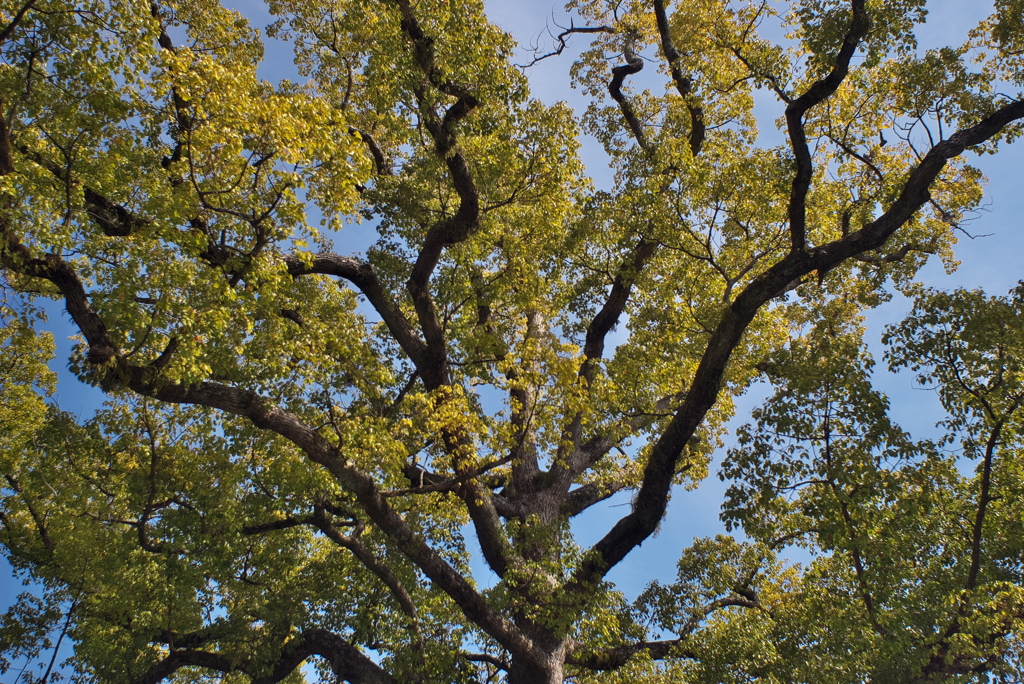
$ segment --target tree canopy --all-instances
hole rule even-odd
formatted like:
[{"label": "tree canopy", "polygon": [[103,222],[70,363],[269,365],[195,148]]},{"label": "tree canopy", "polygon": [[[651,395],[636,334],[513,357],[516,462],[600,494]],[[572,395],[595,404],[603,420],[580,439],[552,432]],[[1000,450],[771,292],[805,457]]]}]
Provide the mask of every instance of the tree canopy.
[{"label": "tree canopy", "polygon": [[[99,682],[507,682],[514,684],[649,682],[1019,682],[1024,631],[1024,288],[1004,295],[925,289],[914,276],[929,257],[948,262],[964,218],[982,202],[983,177],[964,152],[995,153],[1023,130],[1024,1],[999,0],[963,44],[919,51],[914,36],[927,11],[925,0],[651,1],[571,0],[572,20],[526,69],[515,64],[514,43],[474,0],[268,0],[270,37],[292,46],[300,78],[273,84],[257,77],[265,37],[241,14],[212,0],[18,0],[0,9],[0,545],[30,587],[0,621],[0,674],[45,653],[58,633],[73,641],[72,677]],[[659,529],[670,496],[705,480],[738,396],[758,380],[774,391],[723,459],[725,533],[680,550],[677,578],[661,578],[630,602],[606,575]],[[884,361],[937,391],[940,434],[916,439],[888,418],[888,399],[874,388],[862,313],[899,291],[915,299],[911,315],[886,331]],[[110,399],[92,418],[76,418],[52,401],[54,341],[43,322],[47,299],[61,303],[79,336],[71,368]],[[591,103],[585,113],[531,99],[526,73],[560,58],[569,40],[585,47],[571,74]],[[620,492],[633,497],[623,516],[590,546],[576,542],[572,522]],[[596,189],[578,155],[584,134],[603,144],[615,176],[609,188]],[[754,96],[772,101],[782,142],[759,139]],[[365,254],[346,250],[346,232],[362,221],[377,237]],[[474,553],[498,579],[489,588],[471,571]],[[813,553],[804,566],[785,561],[793,545]],[[57,677],[47,667],[19,674],[24,682]]]}]

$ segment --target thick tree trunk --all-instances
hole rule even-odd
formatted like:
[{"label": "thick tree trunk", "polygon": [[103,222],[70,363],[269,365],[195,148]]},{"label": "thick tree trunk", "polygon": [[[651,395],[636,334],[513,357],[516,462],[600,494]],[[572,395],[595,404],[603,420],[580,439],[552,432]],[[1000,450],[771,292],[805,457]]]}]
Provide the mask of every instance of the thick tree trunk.
[{"label": "thick tree trunk", "polygon": [[521,625],[535,647],[532,653],[512,656],[507,682],[511,684],[562,684],[564,679],[564,666],[567,655],[567,643],[564,637],[552,635],[549,631],[529,621]]},{"label": "thick tree trunk", "polygon": [[508,677],[508,684],[562,684],[564,679],[563,668],[563,659],[557,655],[551,655],[544,664],[521,658],[513,658]]}]

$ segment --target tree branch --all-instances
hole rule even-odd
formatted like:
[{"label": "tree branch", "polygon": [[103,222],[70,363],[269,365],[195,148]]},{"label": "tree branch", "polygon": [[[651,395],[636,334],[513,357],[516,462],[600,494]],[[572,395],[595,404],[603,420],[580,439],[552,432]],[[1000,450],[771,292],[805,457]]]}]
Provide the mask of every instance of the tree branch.
[{"label": "tree branch", "polygon": [[[509,457],[512,463],[512,478],[511,482],[512,498],[520,502],[539,503],[537,495],[537,479],[540,472],[536,427],[534,421],[538,391],[535,384],[524,383],[517,368],[513,368],[505,373],[511,385],[509,392],[511,412],[510,422],[514,429]],[[527,326],[521,343],[526,346],[546,334],[545,322],[541,314],[535,310],[526,312]],[[527,375],[538,373],[540,365],[538,360],[535,356],[532,360],[524,357],[523,362]]]},{"label": "tree branch", "polygon": [[630,102],[622,92],[621,88],[626,77],[640,72],[643,68],[643,60],[633,53],[632,43],[635,37],[629,35],[625,36],[624,56],[627,64],[617,66],[612,69],[613,77],[608,86],[612,98],[617,102],[630,130],[640,147],[646,150],[648,146],[648,141],[642,125],[638,118]]},{"label": "tree branch", "polygon": [[136,372],[129,378],[128,387],[137,392],[166,402],[204,405],[247,418],[258,428],[270,430],[284,437],[302,449],[312,461],[326,468],[339,484],[354,495],[371,521],[395,542],[396,547],[458,604],[468,618],[512,652],[531,654],[534,646],[516,627],[493,608],[459,572],[406,523],[400,514],[391,507],[371,476],[347,459],[315,430],[263,397],[250,391],[210,382],[187,386],[150,382],[146,376]]},{"label": "tree branch", "polygon": [[[453,492],[465,484],[466,480],[477,478],[493,469],[508,463],[512,458],[507,456],[500,459],[494,459],[454,478],[443,478],[414,464],[406,464],[403,468],[404,473],[413,485],[412,487],[396,490],[389,490],[382,493],[387,497],[392,497],[435,492]],[[502,477],[498,481],[506,480]]]},{"label": "tree branch", "polygon": [[661,41],[663,54],[668,64],[670,73],[677,91],[684,100],[690,117],[691,125],[689,136],[689,144],[692,155],[696,157],[700,153],[706,134],[706,130],[703,109],[695,104],[691,77],[684,75],[679,67],[678,63],[681,57],[672,40],[664,3],[664,0],[653,0],[658,30]]},{"label": "tree branch", "polygon": [[28,0],[16,13],[9,24],[0,32],[0,45],[7,41],[20,24],[29,10],[36,4],[37,0]]},{"label": "tree branch", "polygon": [[[18,273],[48,280],[58,287],[65,299],[67,310],[89,344],[88,361],[106,367],[100,382],[107,391],[123,387],[164,402],[203,405],[247,418],[258,428],[270,430],[284,437],[303,450],[312,461],[326,468],[341,485],[354,494],[372,521],[394,540],[399,549],[458,604],[470,619],[512,652],[530,654],[535,647],[514,625],[496,611],[465,578],[408,526],[400,514],[390,507],[371,476],[359,469],[316,431],[294,415],[254,392],[214,382],[180,385],[161,381],[150,368],[133,365],[118,352],[104,323],[89,305],[82,283],[70,265],[58,256],[50,253],[43,260],[32,257],[28,249],[19,243],[4,222],[0,221],[0,234],[5,239],[0,249],[0,262]],[[500,530],[500,521],[491,504],[487,514],[497,522],[491,526]],[[488,499],[469,510],[477,513],[490,504]],[[0,129],[0,168],[3,162],[2,150],[4,138]]]},{"label": "tree branch", "polygon": [[973,525],[970,545],[971,559],[967,577],[964,586],[965,590],[969,592],[976,588],[981,565],[981,549],[983,537],[984,525],[988,505],[995,499],[991,494],[991,479],[996,448],[999,442],[1005,422],[1020,405],[1024,395],[1021,396],[1013,404],[1001,420],[994,425],[987,441],[983,459],[978,504]]},{"label": "tree branch", "polygon": [[[121,204],[115,203],[88,186],[83,186],[83,195],[86,214],[92,219],[105,235],[112,237],[124,237],[132,234],[150,222],[138,217]],[[42,167],[59,180],[69,185],[73,182],[69,169],[56,163],[24,145],[18,145],[18,149],[26,158]]]},{"label": "tree branch", "polygon": [[[527,64],[523,65],[518,65],[522,68],[529,68],[541,61],[556,56],[561,55],[568,43],[567,39],[569,35],[578,34],[584,34],[605,33],[612,34],[616,33],[615,29],[609,26],[605,25],[593,27],[576,27],[570,17],[570,26],[566,28],[559,26],[559,28],[563,28],[562,32],[553,38],[557,41],[557,45],[555,49],[542,55],[536,56]],[[539,51],[539,45],[533,45],[535,56]]]},{"label": "tree branch", "polygon": [[23,490],[18,479],[13,474],[5,473],[4,477],[11,489],[22,498],[32,520],[41,541],[49,556],[53,556],[56,550],[56,546],[48,530],[45,519],[29,499]]},{"label": "tree branch", "polygon": [[561,515],[569,518],[574,517],[592,506],[613,496],[624,489],[625,485],[613,485],[588,483],[569,491],[562,504]]},{"label": "tree branch", "polygon": [[352,535],[343,535],[332,522],[323,507],[317,506],[311,518],[311,523],[325,535],[335,543],[351,552],[363,565],[387,586],[392,595],[398,603],[403,613],[409,618],[412,630],[416,638],[416,650],[421,659],[425,659],[425,645],[418,614],[414,601],[394,571],[375,556],[357,537],[359,529],[355,530]]},{"label": "tree branch", "polygon": [[839,51],[834,68],[828,75],[817,81],[802,95],[787,106],[785,113],[788,133],[795,158],[796,170],[792,183],[788,210],[792,245],[792,250],[803,250],[806,245],[806,198],[810,188],[813,172],[811,155],[808,148],[803,118],[809,110],[829,97],[837,90],[848,74],[850,62],[860,42],[867,34],[871,26],[870,18],[865,7],[865,0],[851,0],[852,15],[849,28]]},{"label": "tree branch", "polygon": [[214,653],[194,648],[172,650],[166,658],[153,666],[143,675],[132,680],[132,684],[157,684],[172,675],[181,667],[198,667],[224,673],[239,672],[250,675],[253,684],[275,684],[285,678],[311,656],[319,656],[325,659],[338,679],[353,684],[396,684],[395,679],[356,647],[338,635],[325,629],[314,628],[306,630],[284,644],[279,658],[270,665],[270,674],[258,676],[265,666],[245,660],[237,660],[220,652]]},{"label": "tree branch", "polygon": [[[588,325],[583,348],[584,359],[579,371],[579,376],[588,387],[593,383],[597,370],[597,363],[603,356],[606,337],[617,325],[626,305],[637,277],[654,254],[659,243],[641,238],[628,259],[617,272],[605,303]],[[582,438],[582,415],[576,414],[563,436],[563,443],[571,446],[572,453],[567,455],[561,446],[555,463],[564,463],[557,484],[563,491],[568,491],[573,479],[590,465],[589,458],[579,449]]]},{"label": "tree branch", "polygon": [[[450,384],[449,362],[445,337],[430,291],[430,280],[445,248],[466,240],[479,229],[481,211],[479,194],[467,162],[457,145],[456,126],[479,105],[471,87],[448,80],[436,62],[433,39],[425,34],[414,14],[409,0],[395,0],[402,16],[401,27],[410,41],[413,58],[432,86],[442,93],[457,99],[440,118],[429,103],[422,86],[414,89],[424,125],[432,138],[437,156],[444,161],[460,203],[455,213],[439,221],[429,228],[406,285],[419,321],[425,345],[421,361],[416,367],[428,392]],[[508,563],[509,548],[489,490],[470,478],[459,491],[474,524],[485,559],[499,576],[503,576]],[[475,450],[469,437],[462,431],[447,430],[442,436],[446,450],[452,456],[455,473],[461,476],[473,469],[469,455]]]},{"label": "tree branch", "polygon": [[792,283],[815,271],[822,275],[843,262],[865,252],[879,248],[931,198],[929,188],[951,159],[963,153],[968,147],[982,143],[996,136],[1010,124],[1024,118],[1024,100],[1014,100],[975,125],[958,131],[949,138],[936,144],[910,173],[900,195],[883,214],[859,230],[825,245],[807,250],[793,251],[751,282],[726,309],[714,330],[682,404],[652,447],[641,486],[634,500],[631,513],[620,520],[591,550],[566,587],[567,591],[584,591],[598,581],[628,553],[654,532],[664,514],[676,465],[687,443],[717,399],[728,361],[746,329],[764,304],[788,291]]},{"label": "tree branch", "polygon": [[428,230],[407,283],[427,346],[430,367],[420,369],[429,390],[448,383],[447,356],[443,334],[429,290],[429,281],[445,247],[465,240],[479,229],[480,207],[479,194],[465,158],[456,145],[455,125],[471,113],[479,104],[470,87],[447,80],[436,63],[432,39],[425,35],[414,15],[409,0],[396,0],[402,15],[401,27],[411,41],[413,57],[432,85],[444,94],[457,98],[441,119],[426,102],[425,92],[418,88],[415,93],[423,116],[424,124],[434,142],[436,155],[444,161],[460,202],[455,214],[437,222]]},{"label": "tree branch", "polygon": [[699,659],[699,653],[683,650],[679,648],[686,637],[693,633],[704,619],[717,610],[728,607],[760,608],[760,604],[753,596],[753,592],[748,591],[751,597],[742,597],[734,596],[717,599],[704,606],[686,623],[676,639],[633,643],[609,648],[581,657],[570,656],[567,662],[594,671],[606,671],[618,669],[627,663],[636,654],[645,651],[651,660],[661,660],[669,658]]},{"label": "tree branch", "polygon": [[427,362],[427,346],[420,338],[391,296],[383,287],[372,265],[356,258],[327,253],[320,253],[309,258],[305,256],[287,255],[284,260],[290,274],[296,276],[315,274],[328,275],[342,278],[354,284],[367,299],[381,318],[394,338],[412,361],[420,375]]},{"label": "tree branch", "polygon": [[375,169],[377,174],[383,176],[390,176],[394,175],[393,169],[391,164],[374,138],[369,134],[353,127],[349,127],[349,132],[357,137],[366,144],[374,160]]},{"label": "tree branch", "polygon": [[689,659],[698,659],[698,653],[679,649],[682,639],[642,642],[614,647],[583,656],[570,656],[567,662],[575,666],[592,671],[609,671],[619,669],[638,653],[646,651],[648,656],[652,660],[663,660],[671,657]]}]

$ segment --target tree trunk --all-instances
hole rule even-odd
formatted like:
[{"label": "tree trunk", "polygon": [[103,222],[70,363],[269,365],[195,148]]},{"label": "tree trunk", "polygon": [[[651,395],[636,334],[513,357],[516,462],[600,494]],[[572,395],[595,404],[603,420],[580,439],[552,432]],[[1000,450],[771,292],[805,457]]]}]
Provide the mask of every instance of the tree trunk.
[{"label": "tree trunk", "polygon": [[558,654],[549,656],[546,662],[540,663],[523,658],[513,658],[507,680],[508,684],[562,684],[564,679],[563,668],[563,659]]}]

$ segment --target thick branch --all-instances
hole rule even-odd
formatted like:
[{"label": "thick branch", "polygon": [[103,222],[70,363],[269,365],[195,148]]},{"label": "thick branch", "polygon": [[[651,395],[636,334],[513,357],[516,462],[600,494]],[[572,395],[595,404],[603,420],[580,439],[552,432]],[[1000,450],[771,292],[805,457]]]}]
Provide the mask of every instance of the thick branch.
[{"label": "thick branch", "polygon": [[570,491],[563,502],[560,513],[567,518],[574,517],[594,505],[611,497],[623,489],[626,485],[611,485],[605,484],[599,485],[588,483]]},{"label": "thick branch", "polygon": [[10,488],[21,497],[32,519],[41,540],[48,554],[52,557],[56,550],[56,546],[51,537],[48,530],[45,519],[32,503],[24,492],[17,478],[12,474],[5,474],[4,476]]},{"label": "thick branch", "polygon": [[[993,427],[986,444],[982,467],[978,504],[973,525],[971,539],[971,560],[964,588],[969,592],[975,589],[981,565],[981,549],[986,515],[988,506],[994,499],[991,493],[991,479],[996,446],[998,445],[1005,422],[1005,418],[996,423]],[[1020,403],[1021,399],[1017,399],[1005,416],[1010,417]]]},{"label": "thick branch", "polygon": [[7,41],[22,21],[29,10],[36,4],[37,0],[28,0],[18,11],[14,16],[11,21],[0,33],[0,45]]},{"label": "thick branch", "polygon": [[269,532],[309,525],[313,525],[313,515],[308,515],[300,518],[294,517],[288,517],[272,520],[266,522],[243,526],[240,531],[243,535],[250,536],[264,534]]},{"label": "thick branch", "polygon": [[376,141],[371,135],[356,128],[350,127],[349,132],[359,138],[368,148],[374,160],[375,171],[378,175],[385,176],[392,176],[394,173],[390,162]]},{"label": "thick branch", "polygon": [[[380,561],[357,537],[363,526],[359,524],[351,536],[343,534],[328,514],[328,506],[317,504],[312,514],[301,517],[289,517],[241,528],[244,535],[252,535],[301,526],[312,526],[319,530],[336,544],[349,551],[369,570],[385,584],[398,602],[403,612],[412,622],[412,628],[418,638],[418,650],[423,653],[423,641],[416,607],[412,598],[392,569]],[[349,527],[354,523],[348,522]]]},{"label": "thick branch", "polygon": [[860,42],[869,32],[871,24],[865,5],[865,0],[851,0],[852,15],[849,29],[837,56],[836,64],[829,74],[816,82],[802,95],[787,106],[786,113],[787,128],[795,158],[796,170],[792,183],[790,200],[788,208],[792,248],[801,251],[806,245],[806,198],[810,188],[813,174],[812,161],[805,134],[803,117],[809,110],[829,97],[837,90],[848,74],[850,62]]},{"label": "thick branch", "polygon": [[568,659],[569,664],[591,671],[609,671],[621,668],[636,654],[646,651],[648,656],[652,660],[663,660],[671,657],[689,659],[695,659],[699,656],[696,653],[679,649],[680,639],[642,642],[614,647],[583,656],[573,656]]},{"label": "thick branch", "polygon": [[[444,478],[415,464],[408,463],[403,466],[403,473],[412,486],[405,490],[394,490],[383,493],[386,497],[431,492],[455,492],[463,483],[465,478],[475,478],[479,475],[485,474],[488,469],[506,463],[508,459],[504,458],[497,461],[493,461],[482,468],[478,469],[479,472],[471,471],[468,475],[455,478]],[[490,497],[497,514],[504,518],[522,517],[523,513],[520,506],[510,501],[505,495],[491,493]],[[508,480],[504,476],[495,478],[487,478],[487,484],[492,488],[504,486]]]},{"label": "thick branch", "polygon": [[309,259],[294,255],[285,256],[285,263],[290,274],[294,276],[317,274],[335,276],[349,281],[360,290],[383,320],[389,331],[422,374],[422,368],[427,362],[427,348],[393,299],[380,282],[372,265],[356,258],[326,253],[320,253]]},{"label": "thick branch", "polygon": [[[435,152],[444,162],[460,202],[455,214],[440,220],[429,228],[406,285],[419,321],[425,344],[423,361],[417,367],[426,389],[431,391],[450,384],[447,347],[443,330],[430,290],[430,280],[445,248],[466,240],[479,229],[481,211],[479,193],[467,162],[457,145],[456,126],[479,105],[471,87],[448,80],[436,62],[433,39],[425,34],[414,14],[409,0],[396,0],[402,16],[401,27],[410,41],[412,56],[430,84],[440,92],[457,100],[439,118],[422,87],[414,89],[424,124],[434,143]],[[509,549],[489,489],[471,478],[458,490],[472,519],[486,562],[502,577],[508,564]],[[446,450],[452,456],[455,473],[461,477],[472,469],[472,458],[467,458],[474,450],[471,440],[462,431],[448,430],[442,436]]]},{"label": "thick branch", "polygon": [[[515,430],[512,438],[513,446],[510,452],[510,459],[512,463],[512,484],[513,498],[519,502],[539,503],[536,494],[538,476],[540,472],[537,443],[536,427],[534,421],[538,392],[538,388],[534,384],[523,383],[517,369],[510,369],[506,374],[513,388],[509,391],[511,410],[510,422]],[[534,341],[539,341],[547,332],[545,319],[536,309],[526,313],[527,325],[522,343],[526,348]],[[538,374],[540,369],[539,358],[523,358],[524,369],[527,375]]]},{"label": "thick branch", "polygon": [[568,586],[568,590],[584,590],[600,579],[628,553],[653,533],[664,515],[671,483],[680,457],[687,443],[716,401],[727,364],[744,331],[765,304],[788,291],[792,283],[815,271],[822,275],[843,262],[865,252],[879,248],[930,199],[929,189],[951,158],[958,156],[968,147],[982,143],[998,135],[1005,127],[1024,117],[1024,100],[1017,100],[1007,104],[977,124],[962,130],[934,146],[910,174],[899,197],[883,214],[860,230],[825,245],[804,251],[793,251],[749,284],[724,312],[710,339],[684,401],[651,449],[642,484],[634,500],[631,513],[624,517],[594,546]]},{"label": "thick branch", "polygon": [[[102,195],[86,185],[83,189],[86,214],[98,225],[105,235],[112,237],[125,237],[147,225],[148,221],[138,217],[125,207]],[[70,186],[73,182],[69,169],[47,158],[38,152],[19,144],[16,148],[28,159],[45,169],[56,178]]]},{"label": "thick branch", "polygon": [[483,464],[453,478],[444,478],[413,463],[408,463],[403,466],[403,473],[413,486],[402,489],[385,491],[384,495],[390,497],[413,495],[434,492],[454,492],[464,485],[467,480],[479,478],[486,481],[489,487],[494,488],[503,486],[508,478],[502,475],[497,475],[493,477],[480,478],[493,469],[507,464],[511,459],[507,456],[500,459],[496,459]]},{"label": "thick branch", "polygon": [[346,459],[314,429],[254,392],[209,382],[188,386],[150,383],[145,376],[136,372],[127,385],[134,391],[167,402],[205,405],[247,418],[257,427],[275,432],[300,447],[312,461],[325,467],[343,487],[354,495],[372,521],[394,541],[397,548],[403,553],[460,606],[468,618],[513,653],[531,654],[534,646],[511,623],[494,610],[466,579],[418,535],[392,507],[371,476]]},{"label": "thick branch", "polygon": [[[326,660],[339,680],[357,684],[395,684],[395,679],[357,648],[336,634],[323,629],[310,629],[286,643],[277,661],[270,666],[270,675],[252,677],[253,684],[276,684],[293,672],[310,656],[320,656]],[[224,673],[237,672],[253,675],[264,668],[248,661],[234,659],[225,655],[191,648],[173,650],[166,658],[149,669],[145,674],[133,680],[133,684],[157,684],[172,675],[181,667],[199,667]]]},{"label": "thick branch", "polygon": [[626,37],[627,44],[624,53],[627,64],[617,66],[612,69],[613,77],[609,84],[609,91],[613,99],[617,102],[624,117],[634,137],[642,149],[648,149],[648,142],[642,125],[637,116],[630,102],[622,92],[621,88],[627,76],[639,73],[643,68],[643,60],[634,54],[631,45],[632,38]]},{"label": "thick branch", "polygon": [[153,666],[143,675],[132,680],[132,684],[158,684],[175,673],[179,669],[183,667],[200,667],[215,670],[226,673],[240,670],[230,659],[222,655],[194,649],[174,650],[163,660]]},{"label": "thick branch", "polygon": [[[0,262],[3,266],[27,276],[44,279],[56,285],[64,296],[67,310],[83,335],[89,347],[87,359],[92,364],[101,365],[111,361],[118,352],[117,347],[102,321],[90,305],[88,297],[79,279],[67,262],[53,253],[40,257],[34,256],[29,248],[22,244],[11,230],[5,220],[0,219]],[[2,138],[0,136],[0,167],[3,163]]]},{"label": "thick branch", "polygon": [[454,215],[437,222],[428,231],[407,284],[421,325],[430,358],[430,368],[420,369],[429,390],[447,383],[446,356],[443,335],[429,291],[429,281],[445,247],[465,240],[478,229],[480,213],[479,194],[465,158],[457,146],[455,131],[457,123],[468,116],[479,104],[471,87],[448,80],[436,62],[433,39],[425,34],[414,14],[409,0],[396,0],[402,16],[401,26],[411,43],[412,56],[431,85],[443,94],[457,98],[440,119],[426,100],[426,93],[420,88],[415,91],[425,126],[433,140],[436,154],[445,162],[460,203]]},{"label": "thick branch", "polygon": [[443,331],[429,289],[429,281],[446,247],[466,240],[479,229],[480,209],[479,194],[465,158],[457,146],[455,126],[479,105],[471,87],[448,80],[437,65],[433,46],[434,40],[423,32],[408,0],[396,0],[402,15],[401,26],[411,43],[412,56],[432,86],[444,94],[457,99],[439,119],[422,88],[415,89],[424,125],[433,140],[436,154],[444,161],[460,202],[455,214],[439,221],[429,228],[407,283],[426,343],[427,363],[419,370],[429,391],[448,383],[447,354]]},{"label": "thick branch", "polygon": [[[589,324],[585,337],[583,352],[585,357],[578,374],[588,387],[593,383],[597,370],[597,363],[603,356],[607,336],[617,325],[627,303],[637,277],[654,254],[658,243],[641,238],[629,258],[616,275],[605,303]],[[565,431],[562,442],[571,448],[571,453],[567,456],[564,447],[560,448],[556,463],[564,464],[560,469],[554,483],[556,489],[562,493],[567,492],[575,477],[590,465],[589,455],[579,449],[582,438],[582,416],[578,413]]]},{"label": "thick branch", "polygon": [[662,51],[668,63],[671,76],[677,91],[684,100],[690,117],[691,125],[689,136],[689,144],[692,155],[696,156],[700,153],[706,133],[703,109],[695,105],[692,87],[692,79],[688,76],[683,74],[679,66],[681,56],[673,43],[663,0],[654,0],[654,6],[659,34],[662,46]]},{"label": "thick branch", "polygon": [[636,278],[654,253],[657,246],[656,242],[641,238],[633,251],[630,259],[623,266],[616,275],[607,298],[603,306],[593,319],[587,329],[583,352],[586,359],[580,373],[590,382],[593,373],[591,361],[602,358],[607,335],[615,328],[627,302]]},{"label": "thick branch", "polygon": [[257,427],[270,430],[286,438],[304,451],[312,461],[325,467],[343,487],[354,494],[372,521],[393,539],[398,547],[463,609],[467,617],[511,651],[517,653],[532,653],[533,645],[508,621],[492,608],[468,581],[406,524],[400,514],[391,508],[371,477],[342,456],[327,440],[293,414],[283,410],[255,392],[212,382],[183,385],[161,382],[149,368],[132,365],[119,354],[102,320],[90,307],[81,282],[69,264],[56,255],[49,255],[44,259],[33,258],[26,247],[17,242],[6,225],[0,224],[5,240],[0,256],[5,266],[23,274],[48,280],[57,286],[65,298],[67,309],[89,344],[88,358],[93,364],[108,364],[102,383],[109,388],[126,387],[140,394],[166,402],[203,405],[247,418]]},{"label": "thick branch", "polygon": [[658,400],[650,412],[633,414],[626,417],[610,428],[603,434],[597,434],[580,445],[576,457],[577,463],[576,467],[579,472],[583,472],[598,462],[623,440],[619,435],[626,434],[631,434],[648,427],[658,420],[672,414],[685,398],[685,393],[679,393],[664,397]]}]

